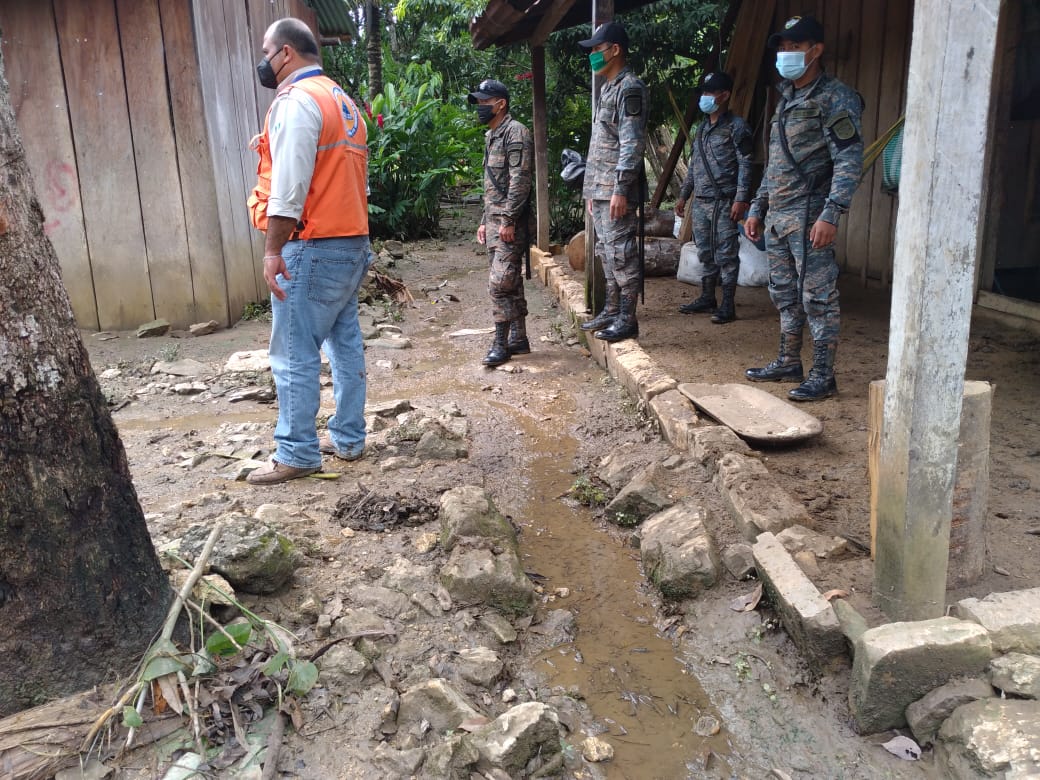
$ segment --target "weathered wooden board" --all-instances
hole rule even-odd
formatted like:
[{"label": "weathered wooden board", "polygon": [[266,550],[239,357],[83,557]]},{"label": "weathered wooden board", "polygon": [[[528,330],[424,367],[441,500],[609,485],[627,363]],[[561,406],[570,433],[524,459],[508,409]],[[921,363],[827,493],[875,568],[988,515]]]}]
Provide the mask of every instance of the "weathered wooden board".
[{"label": "weathered wooden board", "polygon": [[[177,160],[186,229],[188,252],[195,305],[195,319],[201,321],[213,319],[226,325],[230,324],[223,251],[212,160],[205,119],[200,78],[212,78],[212,74],[200,74],[192,23],[191,7],[182,0],[159,0],[166,65],[166,72],[177,151]],[[236,312],[230,319],[236,321],[240,312]]]},{"label": "weathered wooden board", "polygon": [[79,178],[51,3],[9,2],[0,6],[0,32],[3,36],[4,64],[12,102],[35,187],[44,215],[44,230],[54,246],[77,323],[84,328],[98,328],[98,317],[83,218]]},{"label": "weathered wooden board", "polygon": [[166,76],[161,25],[157,0],[116,0],[119,29],[133,33],[121,36],[125,78],[147,252],[148,267],[156,314],[183,328],[194,322],[195,307],[176,146],[167,91],[165,87]]},{"label": "weathered wooden board", "polygon": [[120,43],[114,4],[90,4],[72,0],[54,0],[58,36],[80,176],[83,211],[98,310],[98,322],[101,329],[127,327],[129,323],[143,323],[155,318],[148,272],[139,193],[133,155]]},{"label": "weathered wooden board", "polygon": [[822,432],[822,423],[815,417],[761,389],[741,384],[727,384],[685,383],[678,386],[679,391],[707,414],[730,428],[742,438],[754,444],[774,445],[789,444],[812,438]]}]

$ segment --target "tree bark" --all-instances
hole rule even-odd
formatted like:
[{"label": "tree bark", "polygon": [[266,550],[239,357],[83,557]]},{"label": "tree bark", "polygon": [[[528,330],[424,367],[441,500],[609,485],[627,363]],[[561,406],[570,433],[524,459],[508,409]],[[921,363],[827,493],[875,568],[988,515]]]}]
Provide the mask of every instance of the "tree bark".
[{"label": "tree bark", "polygon": [[43,220],[12,109],[3,61],[0,57],[0,344],[0,627],[0,714],[7,714],[89,686],[111,676],[129,673],[162,623],[171,591],[154,550],[129,472],[125,452],[79,336],[53,247],[43,232]]},{"label": "tree bark", "polygon": [[367,0],[365,15],[366,41],[366,51],[369,81],[369,100],[383,92],[382,67],[381,14],[377,0]]}]

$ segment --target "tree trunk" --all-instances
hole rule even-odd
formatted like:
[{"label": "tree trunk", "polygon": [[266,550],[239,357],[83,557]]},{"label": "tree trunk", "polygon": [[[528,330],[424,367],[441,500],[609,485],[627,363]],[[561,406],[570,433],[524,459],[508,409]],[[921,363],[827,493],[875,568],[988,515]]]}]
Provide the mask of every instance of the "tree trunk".
[{"label": "tree trunk", "polygon": [[369,100],[383,92],[382,67],[381,14],[377,0],[367,0],[365,16],[366,40],[366,51],[368,67],[369,87]]},{"label": "tree trunk", "polygon": [[111,676],[129,673],[163,621],[170,595],[131,480],[125,453],[77,330],[54,250],[43,232],[43,219],[14,117],[2,61],[0,57],[0,318],[0,627],[0,714],[6,714],[89,686]]}]

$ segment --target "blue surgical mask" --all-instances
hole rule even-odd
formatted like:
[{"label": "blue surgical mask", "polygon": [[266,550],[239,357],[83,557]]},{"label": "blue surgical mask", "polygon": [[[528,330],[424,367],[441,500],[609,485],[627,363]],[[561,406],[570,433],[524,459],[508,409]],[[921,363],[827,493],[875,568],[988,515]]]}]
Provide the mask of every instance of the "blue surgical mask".
[{"label": "blue surgical mask", "polygon": [[791,51],[789,52],[777,52],[776,59],[776,69],[782,78],[790,80],[795,80],[801,77],[807,70],[810,63],[805,62],[806,53],[801,51]]},{"label": "blue surgical mask", "polygon": [[703,94],[699,100],[699,105],[700,111],[704,114],[709,115],[713,113],[718,109],[718,105],[714,97],[714,96]]}]

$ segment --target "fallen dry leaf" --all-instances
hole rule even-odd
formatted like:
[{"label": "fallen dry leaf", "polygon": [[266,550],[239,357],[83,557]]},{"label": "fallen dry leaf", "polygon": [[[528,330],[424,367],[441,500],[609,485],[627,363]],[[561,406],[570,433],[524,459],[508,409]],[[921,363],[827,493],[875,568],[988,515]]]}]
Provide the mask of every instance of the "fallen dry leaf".
[{"label": "fallen dry leaf", "polygon": [[760,582],[753,591],[738,597],[732,600],[729,605],[732,610],[740,612],[752,611],[756,608],[762,597],[763,593],[763,587]]},{"label": "fallen dry leaf", "polygon": [[847,599],[850,595],[848,591],[841,589],[833,589],[823,593],[823,598],[828,601],[836,598],[843,599]]}]

